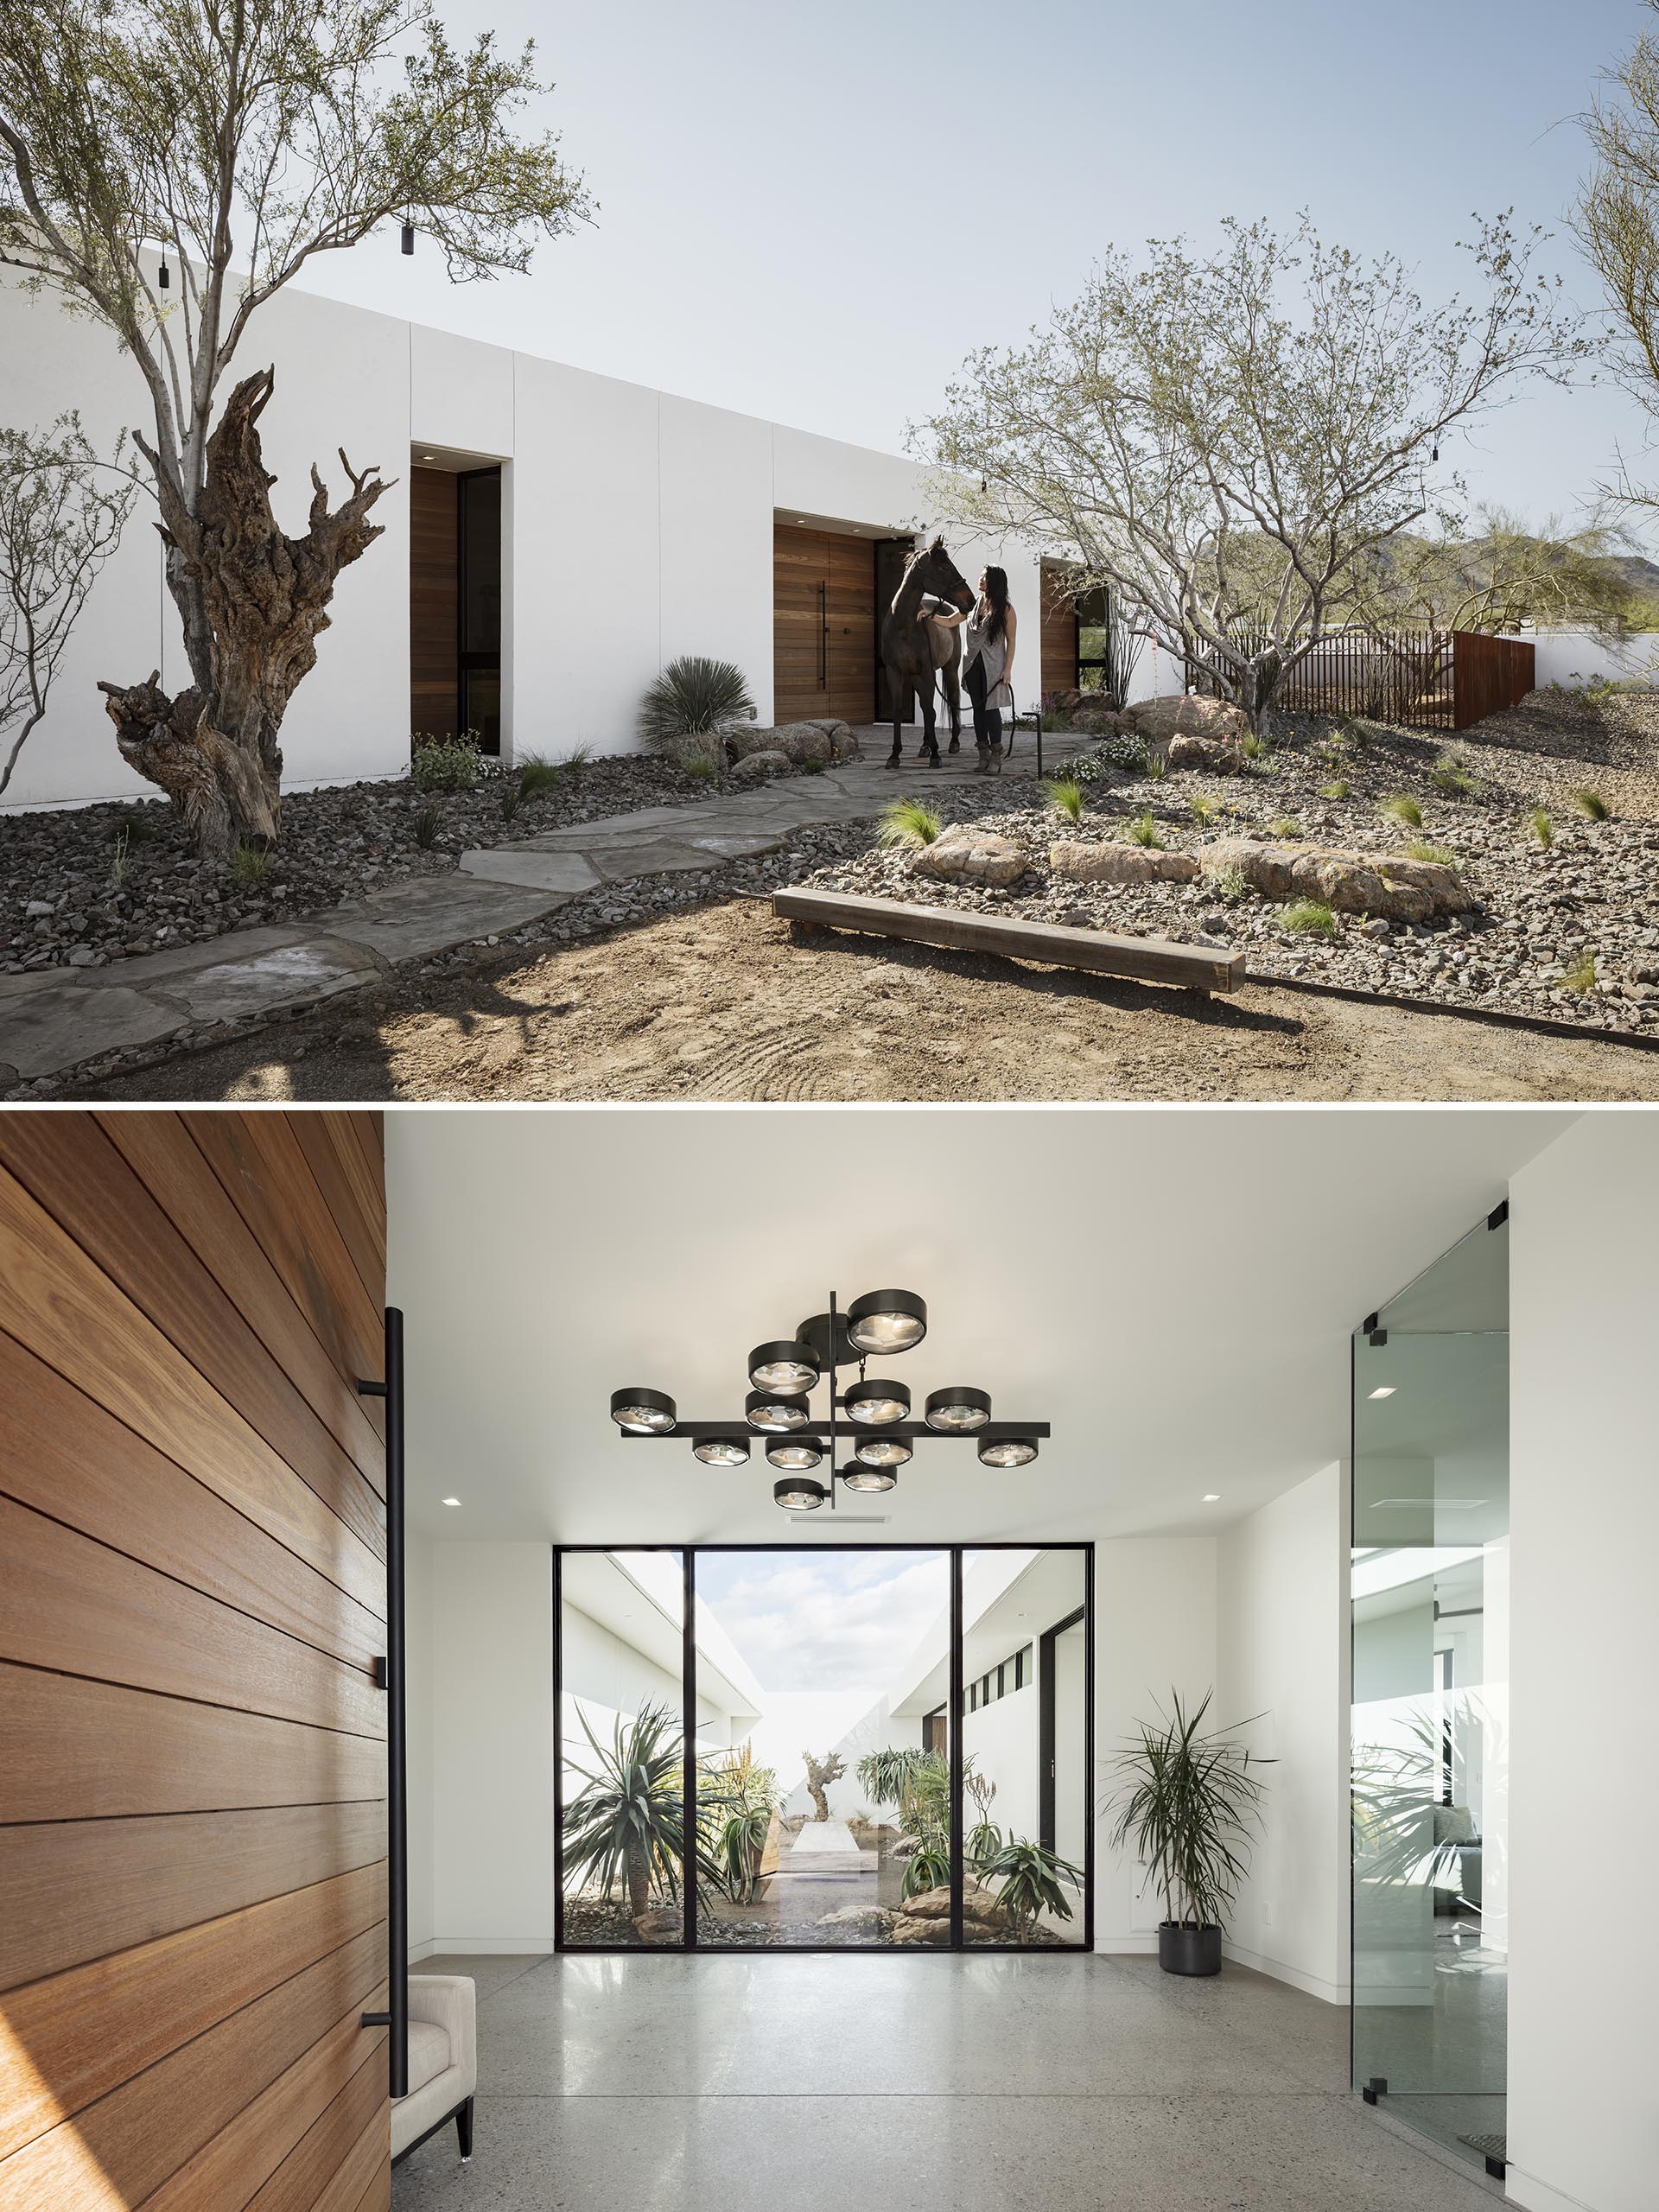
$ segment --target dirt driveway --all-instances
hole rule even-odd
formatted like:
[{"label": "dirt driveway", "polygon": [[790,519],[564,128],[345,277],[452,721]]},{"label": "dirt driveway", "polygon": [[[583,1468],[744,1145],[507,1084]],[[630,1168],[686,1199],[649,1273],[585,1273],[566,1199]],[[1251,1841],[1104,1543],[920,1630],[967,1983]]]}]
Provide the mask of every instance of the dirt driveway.
[{"label": "dirt driveway", "polygon": [[78,1093],[116,1100],[486,1101],[1618,1100],[1659,1098],[1659,1053],[1491,1027],[1474,1021],[1252,988],[1230,1001],[832,933],[791,931],[762,900],[738,899],[549,953],[518,951],[459,973],[390,986],[369,1005],[343,1006]]}]

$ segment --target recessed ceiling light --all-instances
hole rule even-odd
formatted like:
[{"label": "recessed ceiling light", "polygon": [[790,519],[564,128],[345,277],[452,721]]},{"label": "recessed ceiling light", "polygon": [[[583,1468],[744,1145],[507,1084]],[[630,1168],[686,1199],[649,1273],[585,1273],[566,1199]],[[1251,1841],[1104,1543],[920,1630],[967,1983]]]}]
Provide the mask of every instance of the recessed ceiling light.
[{"label": "recessed ceiling light", "polygon": [[1395,1394],[1397,1386],[1382,1386],[1367,1394],[1370,1399],[1383,1399]]},{"label": "recessed ceiling light", "polygon": [[446,1497],[441,1501],[444,1506],[451,1508],[459,1508],[461,1500],[454,1497]]},{"label": "recessed ceiling light", "polygon": [[1202,1495],[1201,1502],[1210,1503],[1219,1502],[1220,1494],[1215,1493],[1206,1493]]}]

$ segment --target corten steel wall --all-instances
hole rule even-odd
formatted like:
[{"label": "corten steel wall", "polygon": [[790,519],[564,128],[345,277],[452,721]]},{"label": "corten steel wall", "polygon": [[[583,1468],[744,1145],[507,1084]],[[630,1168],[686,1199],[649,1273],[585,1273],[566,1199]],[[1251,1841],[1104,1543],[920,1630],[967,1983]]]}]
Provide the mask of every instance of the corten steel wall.
[{"label": "corten steel wall", "polygon": [[16,1113],[0,1114],[0,2202],[11,2212],[273,2206],[370,2212],[390,2201],[386,2032],[359,2023],[386,2000],[386,1696],[372,1679],[385,1639],[384,1408],[354,1387],[382,1372],[385,1215],[379,1116],[363,1114]]}]

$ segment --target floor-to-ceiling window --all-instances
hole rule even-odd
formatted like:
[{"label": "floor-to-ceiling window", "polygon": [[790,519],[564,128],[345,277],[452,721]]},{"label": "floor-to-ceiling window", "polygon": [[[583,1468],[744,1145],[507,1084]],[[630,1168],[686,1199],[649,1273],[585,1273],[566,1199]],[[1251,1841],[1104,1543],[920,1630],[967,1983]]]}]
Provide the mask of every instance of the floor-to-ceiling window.
[{"label": "floor-to-ceiling window", "polygon": [[[807,1543],[626,1552],[571,1548],[556,1554],[561,1753],[558,1778],[559,1942],[567,1948],[1049,1948],[1090,1942],[1091,1551],[1088,1546],[879,1547],[816,1539]],[[683,1837],[695,1837],[694,1912],[687,1918]]]},{"label": "floor-to-ceiling window", "polygon": [[1355,2087],[1459,2154],[1501,2172],[1505,2145],[1507,1910],[1509,1389],[1507,1209],[1502,1207],[1361,1326],[1353,1344],[1352,1726],[1353,1763],[1353,2071]]}]

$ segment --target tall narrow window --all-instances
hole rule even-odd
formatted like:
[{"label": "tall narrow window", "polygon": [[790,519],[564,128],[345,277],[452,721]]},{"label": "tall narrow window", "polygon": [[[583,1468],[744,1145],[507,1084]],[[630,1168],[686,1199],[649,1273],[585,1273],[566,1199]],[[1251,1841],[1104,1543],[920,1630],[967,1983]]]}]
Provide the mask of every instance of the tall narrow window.
[{"label": "tall narrow window", "polygon": [[459,479],[459,531],[460,607],[459,664],[462,721],[486,753],[496,756],[500,751],[501,636],[502,632],[501,470],[496,467],[463,473]]}]

